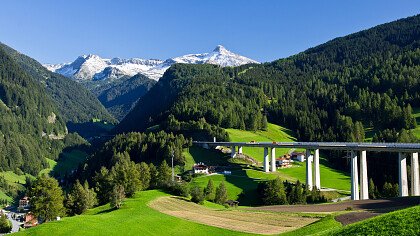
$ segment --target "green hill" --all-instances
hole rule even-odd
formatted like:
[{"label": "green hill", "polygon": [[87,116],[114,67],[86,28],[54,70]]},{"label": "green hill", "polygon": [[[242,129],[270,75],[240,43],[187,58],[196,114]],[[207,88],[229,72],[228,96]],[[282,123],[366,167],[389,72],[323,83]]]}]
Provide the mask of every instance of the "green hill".
[{"label": "green hill", "polygon": [[[266,131],[259,130],[257,131],[249,131],[234,129],[226,129],[232,142],[238,142],[263,141],[266,142],[274,141],[281,142],[292,142],[296,141],[295,134],[293,134],[291,130],[274,124],[268,123]],[[254,148],[244,147],[243,152],[248,155],[261,162],[263,161],[263,152],[264,154],[263,148]],[[279,156],[288,153],[289,149],[280,148],[276,150],[276,155]]]},{"label": "green hill", "polygon": [[156,191],[145,191],[137,193],[135,197],[130,199],[126,199],[121,209],[117,210],[110,209],[108,205],[103,206],[90,210],[85,214],[77,216],[64,218],[60,221],[50,222],[18,233],[15,235],[248,235],[243,233],[223,229],[196,223],[170,216],[153,209],[147,205],[150,201],[162,196],[166,196],[166,194]]},{"label": "green hill", "polygon": [[390,235],[388,236],[399,235],[420,235],[420,206],[419,206],[409,208],[389,213],[376,217],[346,226],[340,230],[335,232],[329,235],[338,235],[342,236],[349,235],[379,235],[383,236]]}]

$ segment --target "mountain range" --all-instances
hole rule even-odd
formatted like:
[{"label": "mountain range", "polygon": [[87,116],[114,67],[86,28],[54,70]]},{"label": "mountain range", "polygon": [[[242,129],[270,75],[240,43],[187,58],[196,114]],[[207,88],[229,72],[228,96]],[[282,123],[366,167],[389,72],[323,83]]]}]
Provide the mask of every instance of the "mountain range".
[{"label": "mountain range", "polygon": [[93,54],[79,56],[74,62],[58,64],[45,64],[44,66],[51,71],[58,73],[70,78],[82,81],[98,81],[118,79],[125,76],[133,76],[139,73],[144,75],[153,80],[158,80],[169,67],[176,63],[195,64],[212,64],[219,65],[223,67],[233,66],[237,66],[245,64],[258,63],[257,61],[248,58],[231,52],[221,45],[218,45],[211,53],[189,54],[164,60],[154,59],[143,59],[137,58],[123,59],[119,58],[105,59]]},{"label": "mountain range", "polygon": [[99,100],[112,115],[120,121],[125,116],[142,96],[160,79],[168,68],[177,63],[188,64],[212,64],[224,67],[240,66],[244,64],[257,63],[259,62],[234,53],[228,50],[219,44],[212,52],[197,54],[189,54],[164,60],[132,58],[128,59],[115,58],[111,59],[105,59],[93,54],[85,55],[78,57],[74,62],[59,64],[48,64],[44,65],[47,69],[79,82],[89,90],[95,94]]}]

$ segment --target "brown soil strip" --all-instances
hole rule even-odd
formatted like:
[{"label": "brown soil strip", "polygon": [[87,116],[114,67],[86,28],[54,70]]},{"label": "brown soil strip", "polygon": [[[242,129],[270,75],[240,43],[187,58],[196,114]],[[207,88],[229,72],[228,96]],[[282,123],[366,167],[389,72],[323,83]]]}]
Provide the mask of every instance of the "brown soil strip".
[{"label": "brown soil strip", "polygon": [[300,205],[290,205],[268,206],[252,208],[255,210],[281,212],[312,212],[316,213],[323,212],[331,212],[344,211],[350,209],[360,211],[358,212],[352,212],[336,216],[335,219],[344,225],[350,224],[376,216],[385,213],[413,206],[420,205],[420,197],[400,197],[400,198],[369,200],[349,201],[331,204]]},{"label": "brown soil strip", "polygon": [[373,200],[369,200],[349,201],[337,203],[325,204],[291,205],[285,205],[267,206],[251,208],[254,210],[270,211],[281,212],[328,212],[345,211],[346,209],[359,210],[369,211],[375,213],[384,213],[412,206],[420,205],[420,197],[404,197],[400,198],[384,199]]},{"label": "brown soil strip", "polygon": [[344,214],[336,216],[335,219],[336,220],[344,225],[352,224],[353,223],[370,218],[376,216],[380,215],[382,213],[364,212],[352,212],[350,213]]},{"label": "brown soil strip", "polygon": [[204,207],[188,201],[174,197],[163,197],[155,200],[150,203],[149,206],[163,213],[188,220],[203,224],[236,231],[258,234],[277,234],[293,230],[305,226],[318,220],[318,218],[303,217],[294,215],[281,214],[265,212],[258,212],[235,210],[218,210]]}]

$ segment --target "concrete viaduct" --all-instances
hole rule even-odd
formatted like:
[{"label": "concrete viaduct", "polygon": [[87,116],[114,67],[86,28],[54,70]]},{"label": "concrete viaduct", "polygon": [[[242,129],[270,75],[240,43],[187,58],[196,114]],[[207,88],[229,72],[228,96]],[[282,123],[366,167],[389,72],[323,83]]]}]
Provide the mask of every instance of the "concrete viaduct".
[{"label": "concrete viaduct", "polygon": [[[242,148],[247,147],[264,148],[264,161],[263,168],[265,172],[276,171],[276,159],[275,148],[295,148],[306,149],[306,184],[310,189],[314,188],[321,189],[320,178],[319,155],[319,150],[335,150],[350,151],[351,155],[351,200],[364,200],[369,198],[368,191],[368,183],[366,153],[367,151],[378,152],[393,152],[398,153],[399,185],[399,192],[400,196],[408,196],[408,184],[406,160],[408,156],[411,158],[412,167],[411,168],[411,196],[420,196],[419,162],[418,157],[418,152],[420,152],[420,144],[414,143],[357,143],[323,142],[193,142],[194,145],[198,145],[206,148],[220,146],[224,146],[231,147],[231,157],[235,157],[236,153],[236,149],[238,149],[238,153],[242,153]],[[271,149],[271,162],[270,164],[269,149]],[[314,164],[312,168],[312,161]],[[312,172],[314,168],[314,175]]]}]

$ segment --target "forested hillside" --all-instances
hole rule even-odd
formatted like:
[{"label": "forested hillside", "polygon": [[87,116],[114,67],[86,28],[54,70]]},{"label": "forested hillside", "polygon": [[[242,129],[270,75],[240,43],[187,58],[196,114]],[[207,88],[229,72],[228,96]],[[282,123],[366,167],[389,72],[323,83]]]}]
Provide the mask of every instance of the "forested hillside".
[{"label": "forested hillside", "polygon": [[27,56],[20,53],[6,45],[0,43],[0,47],[11,56],[24,71],[44,86],[47,93],[57,105],[59,111],[62,115],[64,120],[76,123],[89,121],[96,118],[110,122],[115,122],[115,120],[107,111],[93,94],[81,85],[61,75],[49,71],[45,68],[37,61]]},{"label": "forested hillside", "polygon": [[125,78],[121,78],[117,81],[115,81],[106,85],[102,85],[96,88],[93,88],[92,91],[97,95],[99,100],[112,115],[119,120],[123,119],[135,105],[138,100],[151,89],[152,86],[156,84],[156,81],[148,78],[141,74],[134,75],[136,76]]},{"label": "forested hillside", "polygon": [[61,145],[62,141],[57,139],[64,136],[67,132],[64,119],[60,115],[53,101],[46,95],[44,90],[37,82],[21,69],[19,65],[0,47],[0,156],[0,171],[12,170],[18,173],[25,172],[32,174],[37,174],[39,170],[48,166],[44,157],[51,157],[57,155],[57,152]]},{"label": "forested hillside", "polygon": [[[189,135],[192,130],[202,130],[206,127],[223,128],[236,128],[249,130],[264,129],[267,121],[284,126],[295,132],[298,141],[364,141],[366,129],[371,130],[373,141],[400,142],[414,142],[418,139],[409,131],[417,126],[411,110],[420,106],[420,16],[415,16],[379,26],[344,37],[336,39],[291,57],[260,65],[247,65],[231,68],[222,68],[210,65],[193,65],[177,64],[168,69],[163,77],[137,104],[120,124],[116,131],[144,131],[150,127],[173,131]],[[369,174],[381,187],[386,181],[395,183],[397,173],[388,166],[395,165],[396,157],[389,154],[370,153]],[[325,153],[336,167],[346,170],[346,159],[333,157],[343,157],[346,153]],[[220,140],[229,139],[222,129],[209,135],[207,131],[207,141],[214,135]]]},{"label": "forested hillside", "polygon": [[371,127],[377,130],[393,129],[397,130],[414,128],[417,124],[411,115],[412,107],[420,106],[419,78],[420,70],[420,16],[415,16],[362,31],[342,38],[338,38],[294,56],[261,65],[251,65],[233,68],[224,68],[208,65],[176,65],[167,71],[163,77],[120,124],[119,130],[143,130],[152,125],[161,124],[168,120],[169,114],[173,114],[177,120],[186,121],[204,118],[206,122],[225,128],[238,128],[252,130],[263,128],[266,113],[269,121],[288,127],[297,132],[298,140],[337,141],[362,141],[364,137],[364,128]]}]

